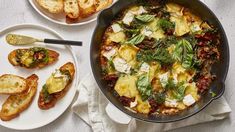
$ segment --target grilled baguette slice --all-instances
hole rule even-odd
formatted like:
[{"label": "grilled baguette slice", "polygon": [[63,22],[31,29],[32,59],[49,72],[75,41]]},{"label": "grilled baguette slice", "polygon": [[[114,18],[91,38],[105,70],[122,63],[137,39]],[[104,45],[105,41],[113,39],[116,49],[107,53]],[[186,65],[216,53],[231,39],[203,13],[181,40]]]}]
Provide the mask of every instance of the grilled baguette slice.
[{"label": "grilled baguette slice", "polygon": [[60,71],[66,72],[66,71],[68,72],[70,76],[70,80],[67,83],[65,87],[64,87],[62,91],[50,94],[48,93],[49,92],[44,90],[46,89],[42,89],[39,96],[38,103],[39,108],[43,110],[46,110],[51,108],[54,107],[58,100],[59,100],[65,96],[70,87],[69,85],[72,83],[74,77],[75,71],[74,64],[70,62],[69,62],[65,64],[61,67],[60,66]]},{"label": "grilled baguette slice", "polygon": [[80,16],[78,17],[83,18],[84,18],[88,17],[96,12],[96,0],[78,0],[78,4],[80,9]]},{"label": "grilled baguette slice", "polygon": [[112,4],[113,0],[96,0],[96,2],[97,6],[96,11],[99,11],[107,7]]},{"label": "grilled baguette slice", "polygon": [[5,74],[1,76],[0,77],[0,94],[9,94],[11,95],[20,93],[24,92],[28,88],[26,80],[24,78],[14,75],[9,74]]},{"label": "grilled baguette slice", "polygon": [[79,13],[78,0],[64,0],[64,10],[66,14],[66,16],[72,19],[75,19],[79,17]]},{"label": "grilled baguette slice", "polygon": [[63,10],[63,0],[36,0],[37,3],[43,8],[47,10],[51,13],[55,13],[53,14],[57,13],[61,13]]},{"label": "grilled baguette slice", "polygon": [[30,105],[36,93],[37,89],[37,84],[38,86],[37,80],[38,82],[38,76],[34,74],[33,74],[26,79],[28,87],[27,91],[23,93],[16,95],[10,95],[7,99],[2,106],[2,108],[0,112],[0,116],[1,120],[6,121],[8,121],[20,115],[20,113],[27,109]]},{"label": "grilled baguette slice", "polygon": [[37,63],[37,65],[30,67],[26,65],[22,64],[18,61],[17,60],[17,51],[20,50],[30,50],[28,49],[16,49],[9,53],[8,58],[9,62],[14,66],[20,66],[26,68],[32,69],[33,68],[42,68],[53,63],[58,60],[59,55],[60,54],[55,51],[47,49],[48,53],[48,62],[41,62]]}]

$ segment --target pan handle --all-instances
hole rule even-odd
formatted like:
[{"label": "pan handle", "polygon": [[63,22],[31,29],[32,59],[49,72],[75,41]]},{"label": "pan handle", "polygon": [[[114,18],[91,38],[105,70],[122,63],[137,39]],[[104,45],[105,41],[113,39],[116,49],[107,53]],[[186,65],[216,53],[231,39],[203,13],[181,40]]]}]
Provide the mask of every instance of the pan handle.
[{"label": "pan handle", "polygon": [[121,124],[127,124],[125,125],[129,124],[132,119],[133,118],[129,116],[121,111],[112,104],[109,102],[105,109],[108,116],[115,122]]}]

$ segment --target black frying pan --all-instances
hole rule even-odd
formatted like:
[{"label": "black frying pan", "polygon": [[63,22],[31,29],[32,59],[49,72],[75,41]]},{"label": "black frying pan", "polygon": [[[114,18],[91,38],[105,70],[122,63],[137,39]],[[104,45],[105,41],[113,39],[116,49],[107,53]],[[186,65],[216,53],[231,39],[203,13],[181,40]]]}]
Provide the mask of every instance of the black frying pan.
[{"label": "black frying pan", "polygon": [[[213,65],[212,69],[212,73],[217,74],[217,78],[212,84],[208,92],[203,95],[201,100],[197,104],[182,112],[176,115],[167,116],[161,115],[155,117],[151,117],[146,115],[133,113],[123,107],[123,106],[113,94],[110,90],[108,90],[107,84],[102,78],[102,73],[100,65],[100,61],[99,56],[100,52],[100,48],[103,34],[105,30],[111,23],[114,18],[126,8],[131,5],[136,3],[138,0],[120,0],[108,9],[101,12],[98,18],[98,22],[92,38],[90,50],[90,60],[92,68],[93,74],[99,87],[108,100],[113,104],[119,109],[132,117],[145,121],[159,123],[165,123],[177,121],[190,117],[194,115],[202,110],[209,105],[212,101],[221,97],[225,90],[225,86],[224,84],[227,74],[229,66],[229,48],[227,40],[226,35],[222,26],[218,19],[212,11],[204,4],[198,0],[169,0],[182,5],[190,9],[204,20],[208,21],[211,24],[217,27],[221,35],[221,46],[219,47],[221,55],[221,58],[219,63]],[[210,91],[213,91],[217,95],[214,97],[212,97]]]}]

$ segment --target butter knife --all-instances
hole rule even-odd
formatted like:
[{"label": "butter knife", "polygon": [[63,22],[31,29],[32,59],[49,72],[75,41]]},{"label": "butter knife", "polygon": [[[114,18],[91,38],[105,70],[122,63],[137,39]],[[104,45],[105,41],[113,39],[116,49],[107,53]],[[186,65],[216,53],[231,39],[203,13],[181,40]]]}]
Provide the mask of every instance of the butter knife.
[{"label": "butter knife", "polygon": [[69,45],[78,46],[82,46],[82,42],[80,41],[76,41],[64,40],[54,39],[50,39],[44,38],[46,39],[40,39],[27,36],[16,34],[7,34],[6,39],[7,42],[11,45],[27,45],[32,44],[36,42],[42,42],[50,44],[56,44]]}]

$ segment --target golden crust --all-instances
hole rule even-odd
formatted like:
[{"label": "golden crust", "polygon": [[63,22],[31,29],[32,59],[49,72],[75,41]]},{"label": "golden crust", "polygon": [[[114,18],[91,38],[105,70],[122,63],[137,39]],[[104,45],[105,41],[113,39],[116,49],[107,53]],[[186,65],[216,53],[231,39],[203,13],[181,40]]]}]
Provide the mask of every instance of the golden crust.
[{"label": "golden crust", "polygon": [[14,83],[16,83],[21,86],[18,86],[9,88],[8,91],[4,90],[3,91],[0,87],[0,94],[16,95],[17,94],[22,93],[28,89],[27,80],[26,80],[22,77],[10,74],[5,74],[1,76],[0,77],[0,83],[4,83],[5,82],[1,82],[5,80],[9,82],[12,81],[17,81]]},{"label": "golden crust", "polygon": [[[37,89],[37,84],[38,86],[37,80],[38,82],[38,76],[34,74],[33,74],[26,79],[28,87],[28,91],[17,95],[13,95],[9,96],[2,106],[2,108],[0,112],[0,116],[1,120],[6,121],[8,121],[20,115],[20,113],[27,109],[30,105],[36,93]],[[12,108],[12,105],[14,105],[14,108]]]}]

